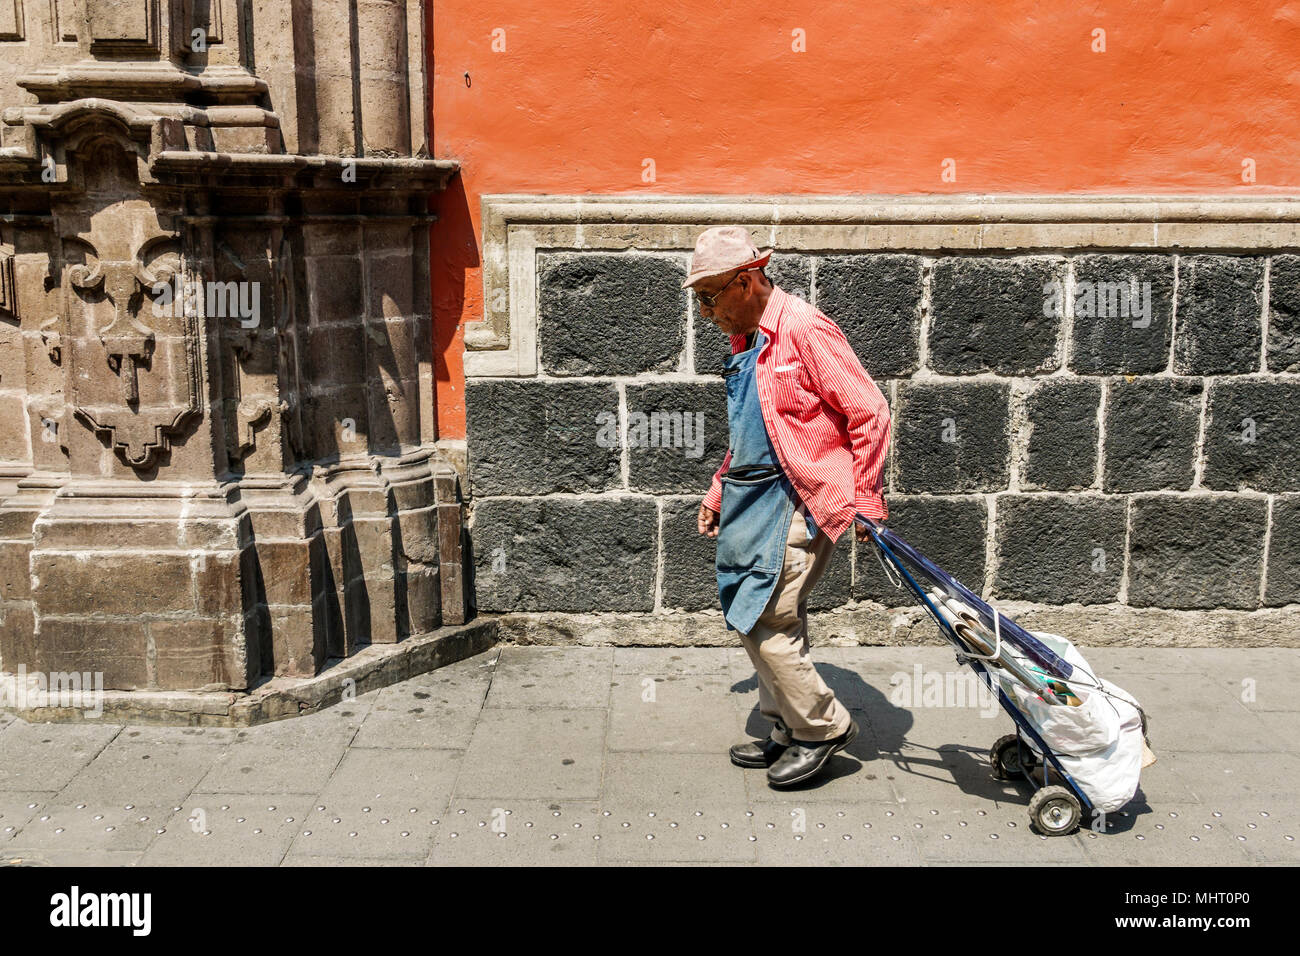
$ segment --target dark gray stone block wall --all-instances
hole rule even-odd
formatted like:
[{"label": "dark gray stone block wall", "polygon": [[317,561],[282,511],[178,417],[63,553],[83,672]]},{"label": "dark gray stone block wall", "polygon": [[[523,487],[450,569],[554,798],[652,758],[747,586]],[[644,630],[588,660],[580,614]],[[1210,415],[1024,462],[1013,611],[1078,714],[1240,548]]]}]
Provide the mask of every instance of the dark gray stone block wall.
[{"label": "dark gray stone block wall", "polygon": [[[1300,599],[1300,256],[1175,255],[1119,252],[1022,255],[992,251],[937,255],[879,252],[775,255],[767,271],[783,289],[811,301],[838,323],[891,406],[892,444],[887,470],[889,525],[969,586],[995,600],[1180,609],[1279,607]],[[680,288],[687,255],[567,252],[538,255],[539,374],[529,379],[472,379],[466,384],[477,606],[490,611],[633,611],[666,614],[717,609],[714,541],[696,533],[697,507],[728,447],[725,390],[718,374],[729,345]],[[841,539],[826,576],[808,601],[812,611],[870,602],[891,607],[912,605],[911,595],[892,588],[870,547]]]}]

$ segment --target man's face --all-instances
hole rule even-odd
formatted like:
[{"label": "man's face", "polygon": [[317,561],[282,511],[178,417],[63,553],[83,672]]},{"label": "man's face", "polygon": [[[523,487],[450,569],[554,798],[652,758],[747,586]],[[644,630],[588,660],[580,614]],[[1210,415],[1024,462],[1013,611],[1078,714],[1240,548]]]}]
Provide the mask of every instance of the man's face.
[{"label": "man's face", "polygon": [[700,293],[711,296],[717,294],[714,306],[709,306],[697,294],[701,315],[716,324],[721,331],[728,335],[749,332],[745,320],[750,290],[755,272],[749,271],[738,274],[734,272],[701,280],[693,287]]}]

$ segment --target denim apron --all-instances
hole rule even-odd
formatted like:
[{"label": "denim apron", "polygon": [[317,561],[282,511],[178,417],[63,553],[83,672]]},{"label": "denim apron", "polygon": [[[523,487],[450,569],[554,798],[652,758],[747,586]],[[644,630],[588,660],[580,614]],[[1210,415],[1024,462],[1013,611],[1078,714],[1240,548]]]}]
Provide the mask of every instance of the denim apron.
[{"label": "denim apron", "polygon": [[[756,360],[767,339],[760,330],[754,347],[726,358],[722,374],[726,384],[731,457],[728,472],[721,477],[722,489],[716,557],[716,571],[720,602],[728,629],[748,634],[766,607],[783,567],[787,538],[795,509],[796,493],[782,470],[764,424],[756,381]],[[810,516],[806,519],[809,538],[815,534]]]}]

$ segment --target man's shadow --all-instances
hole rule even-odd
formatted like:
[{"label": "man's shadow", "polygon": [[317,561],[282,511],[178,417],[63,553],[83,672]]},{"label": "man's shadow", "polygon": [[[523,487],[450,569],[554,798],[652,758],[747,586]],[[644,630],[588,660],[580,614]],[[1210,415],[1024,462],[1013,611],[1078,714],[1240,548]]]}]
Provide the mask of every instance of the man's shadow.
[{"label": "man's shadow", "polygon": [[[892,686],[886,683],[883,691],[864,680],[858,672],[832,664],[817,663],[817,671],[842,704],[849,708],[861,729],[854,742],[831,758],[822,774],[790,791],[815,790],[838,778],[863,772],[870,781],[883,774],[887,780],[900,780],[906,787],[906,775],[926,778],[953,785],[972,797],[973,810],[984,800],[1027,806],[1032,795],[1030,784],[1023,779],[999,780],[993,776],[987,749],[959,744],[942,744],[936,747],[906,739],[915,722],[910,708],[896,705],[888,698]],[[1119,811],[1106,815],[1100,822],[1107,834],[1130,832],[1139,817],[1153,812],[1140,785],[1132,800]],[[761,740],[769,735],[772,726],[755,705],[748,715],[745,731]],[[990,747],[996,738],[1011,729],[980,717],[978,709],[970,708],[970,718],[990,724]],[[730,687],[735,694],[757,691],[757,674]],[[1093,821],[1086,813],[1080,829],[1085,831]],[[1061,783],[1053,773],[1048,783]]]},{"label": "man's shadow", "polygon": [[[899,750],[913,720],[911,712],[890,702],[886,693],[868,683],[855,671],[824,662],[815,666],[819,674],[841,703],[849,708],[859,725],[859,734],[849,746],[831,757],[822,773],[808,783],[788,788],[792,791],[814,790],[836,779],[862,771],[872,780],[887,764],[882,762]],[[764,740],[770,733],[773,725],[761,713],[756,702],[747,717],[745,731],[753,737]],[[758,690],[758,680],[755,674],[748,679],[734,683],[730,689],[733,693],[748,693]],[[884,732],[877,730],[878,723]],[[887,719],[879,719],[888,713]]]},{"label": "man's shadow", "polygon": [[[882,776],[889,781],[897,780],[905,791],[908,776],[954,785],[979,800],[1029,802],[1029,790],[1027,782],[1003,781],[993,778],[986,749],[959,744],[932,744],[907,739],[916,721],[911,709],[890,701],[891,686],[886,677],[881,687],[874,686],[853,670],[823,662],[815,665],[821,677],[843,705],[850,709],[861,730],[851,745],[833,756],[821,775],[791,790],[816,789],[840,778],[863,772],[870,781]],[[745,731],[760,740],[769,734],[772,726],[755,705],[747,717]],[[757,674],[730,687],[733,693],[745,693],[757,690]],[[971,719],[989,724],[990,746],[1003,730],[995,732],[994,721],[981,719],[977,709],[969,708]]]}]

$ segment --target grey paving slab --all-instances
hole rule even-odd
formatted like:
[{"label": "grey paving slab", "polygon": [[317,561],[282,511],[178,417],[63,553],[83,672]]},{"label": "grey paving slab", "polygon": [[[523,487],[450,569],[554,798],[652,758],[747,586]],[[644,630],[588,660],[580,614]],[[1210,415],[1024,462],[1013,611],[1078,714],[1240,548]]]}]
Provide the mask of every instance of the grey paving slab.
[{"label": "grey paving slab", "polygon": [[740,713],[729,696],[730,677],[717,674],[678,674],[656,678],[617,674],[612,690],[607,747],[608,751],[653,751],[725,754],[730,746],[745,739]]},{"label": "grey paving slab", "polygon": [[301,828],[293,835],[290,852],[296,855],[348,856],[359,855],[374,858],[397,856],[426,857],[434,835],[432,820],[442,817],[463,758],[462,752],[442,750],[355,748],[349,751],[319,794]]},{"label": "grey paving slab", "polygon": [[183,742],[141,742],[119,735],[102,750],[93,761],[75,775],[59,794],[62,802],[100,802],[108,800],[123,802],[173,804],[183,800],[214,765],[223,751],[219,743]]},{"label": "grey paving slab", "polygon": [[13,840],[21,831],[25,824],[40,813],[58,795],[54,791],[0,791],[0,847]]},{"label": "grey paving slab", "polygon": [[22,846],[6,846],[0,856],[0,861],[10,865],[27,865],[32,866],[94,868],[137,866],[143,854],[140,850],[105,850],[88,848],[68,849],[39,848]]},{"label": "grey paving slab", "polygon": [[1134,675],[1126,689],[1137,698],[1147,712],[1152,746],[1174,746],[1183,751],[1254,752],[1277,750],[1281,747],[1258,712],[1253,712],[1226,690],[1209,682],[1199,682],[1194,690],[1171,675],[1144,675]]},{"label": "grey paving slab", "polygon": [[454,793],[457,797],[585,799],[595,799],[599,796],[607,715],[606,709],[538,708],[484,708],[464,760]]},{"label": "grey paving slab", "polygon": [[628,860],[686,861],[697,860],[755,860],[755,854],[743,778],[736,767],[707,754],[612,753],[608,755],[601,804],[598,859],[601,863]]},{"label": "grey paving slab", "polygon": [[730,658],[736,653],[744,653],[734,648],[723,647],[649,648],[619,648],[614,649],[613,659],[615,679],[628,676],[659,678],[671,675],[698,675],[703,674],[726,675],[730,673]]},{"label": "grey paving slab", "polygon": [[468,747],[493,676],[491,671],[471,659],[382,689],[367,712],[360,730],[352,742],[353,746],[370,747],[464,749]]},{"label": "grey paving slab", "polygon": [[363,802],[353,799],[315,803],[302,824],[292,835],[288,856],[316,856],[363,857],[368,859],[399,858],[422,860],[428,855],[437,824],[431,822],[442,818],[441,810],[428,807],[421,812],[412,813],[407,801],[383,797]]},{"label": "grey paving slab", "polygon": [[1134,652],[1144,654],[1156,654],[1158,659],[1176,656],[1184,658],[1199,668],[1204,674],[1215,675],[1226,670],[1259,673],[1277,672],[1294,674],[1300,671],[1300,648],[1270,647],[1209,647],[1205,648],[1157,649]]},{"label": "grey paving slab", "polygon": [[60,790],[106,746],[122,729],[120,725],[94,724],[30,724],[21,720],[16,720],[0,731],[0,790]]},{"label": "grey paving slab", "polygon": [[983,861],[1008,863],[1033,862],[1083,863],[1085,855],[1079,834],[1049,837],[1037,833],[1032,829],[1026,812],[1021,807],[976,805],[973,801],[968,807],[939,809],[910,806],[905,810],[909,827],[923,861],[939,860]]},{"label": "grey paving slab", "polygon": [[759,807],[753,819],[756,841],[757,862],[761,865],[808,866],[878,866],[917,865],[921,860],[909,827],[907,815],[893,802],[859,800],[840,807],[811,803],[805,805]]},{"label": "grey paving slab", "polygon": [[976,706],[905,706],[887,701],[871,703],[861,709],[881,750],[887,752],[902,752],[909,746],[936,749],[961,746],[986,752],[999,737],[1014,731],[1015,726],[1011,718],[1002,711]]},{"label": "grey paving slab", "polygon": [[247,734],[240,736],[248,728],[228,727],[184,727],[137,725],[128,725],[123,727],[118,739],[123,742],[154,745],[171,744],[206,744],[229,745],[247,738]]},{"label": "grey paving slab", "polygon": [[39,851],[144,851],[158,835],[173,811],[171,805],[90,803],[72,804],[52,802],[43,807],[23,828],[11,843]]},{"label": "grey paving slab", "polygon": [[1175,771],[1172,759],[1165,759],[1163,752],[1157,752],[1157,762],[1141,771],[1138,793],[1135,799],[1143,798],[1152,803],[1166,802],[1180,804],[1200,802],[1200,798]]},{"label": "grey paving slab", "polygon": [[884,756],[881,769],[883,778],[890,786],[898,803],[922,808],[946,810],[967,807],[999,807],[1005,805],[1026,808],[1030,796],[1028,785],[994,779],[992,775],[983,748],[949,747],[934,749],[916,747]]},{"label": "grey paving slab", "polygon": [[1161,761],[1168,760],[1168,769],[1187,786],[1199,803],[1235,803],[1270,811],[1275,808],[1270,804],[1289,805],[1300,791],[1300,759],[1294,754],[1207,753],[1174,751],[1159,755]]},{"label": "grey paving slab", "polygon": [[352,748],[345,755],[319,794],[321,803],[360,802],[383,800],[401,804],[403,809],[424,806],[440,810],[448,802],[457,773],[462,769],[463,756],[459,751],[402,749]]},{"label": "grey paving slab", "polygon": [[[816,781],[792,790],[772,790],[763,771],[737,768],[726,758],[729,745],[770,731],[757,709],[757,681],[741,648],[505,648],[359,697],[320,714],[244,729],[0,723],[0,857],[47,865],[217,864],[310,866],[387,865],[765,865],[924,864],[1297,865],[1300,778],[1295,702],[1286,693],[1300,679],[1300,653],[1284,649],[1095,648],[1087,652],[1099,671],[1138,696],[1151,714],[1156,764],[1144,771],[1137,797],[1098,831],[1047,839],[1029,829],[1029,786],[992,779],[987,750],[1013,723],[956,684],[970,675],[944,647],[814,647],[813,660],[859,721],[860,736]],[[206,835],[190,821],[201,809]]]},{"label": "grey paving slab", "polygon": [[196,789],[208,792],[253,793],[295,793],[314,794],[320,791],[346,752],[346,745],[341,742],[325,740],[311,745],[290,746],[283,743],[239,743],[223,749],[208,771],[196,785]]},{"label": "grey paving slab", "polygon": [[1242,660],[1235,663],[1225,661],[1215,670],[1205,676],[1209,684],[1222,690],[1248,710],[1258,713],[1276,712],[1289,715],[1293,726],[1300,726],[1300,694],[1296,694],[1294,679],[1300,668],[1296,666],[1265,667],[1252,660]]},{"label": "grey paving slab", "polygon": [[413,858],[373,858],[346,856],[317,856],[293,853],[285,857],[280,866],[289,867],[325,867],[329,868],[346,867],[409,867],[423,865],[420,860]]},{"label": "grey paving slab", "polygon": [[234,738],[236,743],[279,745],[290,747],[330,743],[345,747],[353,741],[366,716],[381,692],[377,689],[319,712],[238,729]]},{"label": "grey paving slab", "polygon": [[1223,825],[1227,832],[1240,842],[1243,850],[1253,862],[1277,862],[1300,865],[1300,805],[1293,803],[1280,813],[1237,808],[1224,814]]},{"label": "grey paving slab", "polygon": [[173,811],[162,827],[163,831],[150,845],[141,860],[144,865],[278,866],[287,851],[295,833],[301,829],[312,806],[312,798],[304,795],[196,793],[190,795],[179,810]]},{"label": "grey paving slab", "polygon": [[1093,647],[1079,645],[1079,650],[1098,675],[1127,688],[1123,677],[1132,674],[1177,674],[1184,675],[1205,674],[1209,658],[1203,653],[1210,648],[1139,648],[1105,645]]},{"label": "grey paving slab", "polygon": [[605,707],[608,703],[613,674],[613,648],[605,647],[562,648],[563,647],[503,647],[485,703],[487,708],[520,707],[563,707],[582,708]]},{"label": "grey paving slab", "polygon": [[1089,863],[1103,865],[1145,866],[1218,865],[1246,865],[1251,861],[1242,843],[1203,805],[1180,805],[1162,804],[1157,808],[1136,807],[1132,805],[1106,818],[1105,832],[1083,831],[1078,835]]},{"label": "grey paving slab", "polygon": [[466,865],[507,866],[537,865],[546,866],[593,865],[597,862],[600,811],[596,802],[470,799],[453,801],[446,816],[445,825],[438,827],[427,863],[432,866]]}]

